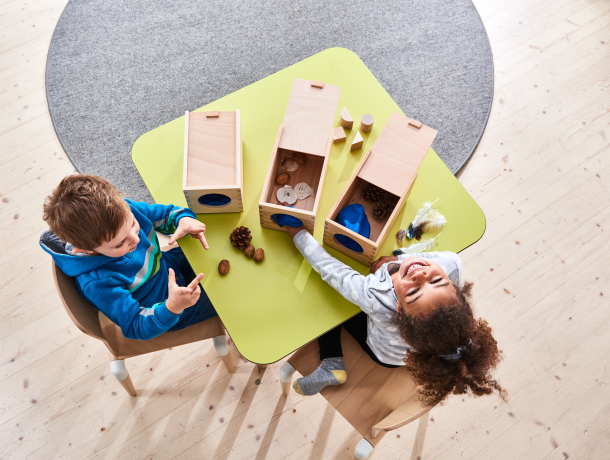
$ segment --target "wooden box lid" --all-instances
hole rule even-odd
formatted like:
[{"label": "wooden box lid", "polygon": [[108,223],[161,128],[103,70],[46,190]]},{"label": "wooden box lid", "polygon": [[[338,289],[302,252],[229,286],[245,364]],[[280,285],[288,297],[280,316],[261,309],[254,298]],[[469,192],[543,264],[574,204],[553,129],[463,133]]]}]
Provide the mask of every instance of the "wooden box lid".
[{"label": "wooden box lid", "polygon": [[237,114],[234,110],[225,112],[191,112],[188,118],[189,122],[188,137],[188,168],[186,172],[186,186],[229,186],[238,184],[237,172],[238,170],[236,148],[237,150]]},{"label": "wooden box lid", "polygon": [[327,141],[333,127],[340,95],[341,87],[312,81],[295,78],[288,103],[283,122],[284,127],[281,139],[279,144],[279,148],[317,155],[325,156]]},{"label": "wooden box lid", "polygon": [[357,176],[398,196],[402,196],[412,184],[418,169],[436,135],[437,131],[418,122],[397,113],[393,113],[371,149],[372,153]]}]

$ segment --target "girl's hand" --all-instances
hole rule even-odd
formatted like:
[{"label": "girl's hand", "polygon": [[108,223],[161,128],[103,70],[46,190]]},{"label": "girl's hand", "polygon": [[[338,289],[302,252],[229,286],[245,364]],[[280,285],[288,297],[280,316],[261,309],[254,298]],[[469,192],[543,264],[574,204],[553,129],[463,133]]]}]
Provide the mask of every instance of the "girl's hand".
[{"label": "girl's hand", "polygon": [[391,261],[397,261],[398,259],[397,257],[391,256],[383,256],[378,259],[374,261],[370,268],[370,273],[373,274],[384,264]]},{"label": "girl's hand", "polygon": [[293,239],[296,235],[296,234],[300,232],[303,228],[301,227],[297,228],[285,225],[285,227],[287,230],[287,231],[291,236]]}]

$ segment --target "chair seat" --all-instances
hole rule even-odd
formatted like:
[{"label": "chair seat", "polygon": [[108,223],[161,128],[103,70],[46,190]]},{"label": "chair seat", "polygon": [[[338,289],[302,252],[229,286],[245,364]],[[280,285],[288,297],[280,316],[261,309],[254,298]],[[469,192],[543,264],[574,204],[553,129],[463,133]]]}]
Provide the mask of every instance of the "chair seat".
[{"label": "chair seat", "polygon": [[[361,435],[374,445],[383,437],[381,435],[372,440],[371,433],[372,427],[387,416],[394,410],[416,393],[418,388],[411,374],[402,367],[393,369],[384,367],[377,364],[366,354],[352,336],[343,329],[341,335],[342,347],[344,355],[343,359],[347,372],[347,381],[341,385],[325,387],[320,393]],[[288,361],[301,375],[310,375],[319,365],[319,348],[317,339],[296,352]]]},{"label": "chair seat", "polygon": [[152,339],[146,340],[129,339],[124,336],[120,328],[106,317],[101,311],[98,311],[99,319],[105,336],[111,347],[117,352],[115,359],[124,359],[174,347],[225,335],[224,327],[219,317],[214,317],[204,321],[189,326],[183,329],[175,331],[168,331]]}]

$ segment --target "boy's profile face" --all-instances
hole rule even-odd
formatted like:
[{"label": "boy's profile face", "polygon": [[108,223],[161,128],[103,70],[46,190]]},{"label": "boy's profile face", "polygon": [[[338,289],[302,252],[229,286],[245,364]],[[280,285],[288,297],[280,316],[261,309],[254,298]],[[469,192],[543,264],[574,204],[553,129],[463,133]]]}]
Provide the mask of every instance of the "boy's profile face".
[{"label": "boy's profile face", "polygon": [[393,284],[398,299],[397,310],[402,309],[403,312],[413,316],[425,316],[431,313],[439,306],[453,300],[456,296],[455,288],[442,267],[428,259],[422,259],[415,257],[408,257],[403,260],[398,271],[392,275]]},{"label": "boy's profile face", "polygon": [[110,257],[121,257],[128,253],[134,251],[140,240],[138,235],[140,226],[132,212],[130,211],[126,220],[113,239],[100,245],[92,251],[77,248],[73,249],[74,254],[82,252],[97,255],[104,255]]}]

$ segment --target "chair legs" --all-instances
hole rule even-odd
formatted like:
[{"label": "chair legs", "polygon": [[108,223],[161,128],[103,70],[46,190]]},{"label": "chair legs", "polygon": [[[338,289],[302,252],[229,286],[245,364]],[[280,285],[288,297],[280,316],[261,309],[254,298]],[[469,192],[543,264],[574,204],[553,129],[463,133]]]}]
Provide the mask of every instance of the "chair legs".
[{"label": "chair legs", "polygon": [[135,397],[136,395],[136,391],[130,376],[126,368],[124,360],[113,359],[110,364],[111,372],[124,389],[126,390],[128,394]]},{"label": "chair legs", "polygon": [[213,342],[215,350],[222,359],[229,373],[234,373],[234,367],[226,335],[221,335],[213,338]]},{"label": "chair legs", "polygon": [[282,393],[283,395],[288,396],[289,394],[292,381],[292,376],[296,370],[289,362],[285,362],[281,367],[279,371],[279,376],[281,385]]},{"label": "chair legs", "polygon": [[355,455],[357,459],[362,460],[367,459],[370,454],[374,448],[372,444],[364,438],[362,438],[357,445],[355,449]]}]

